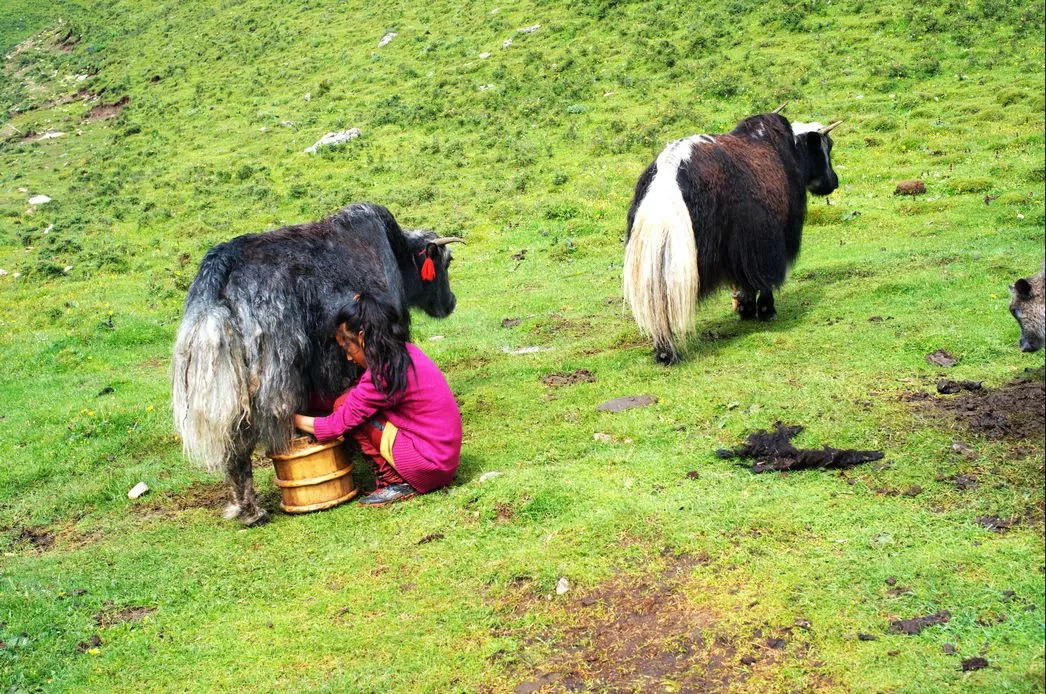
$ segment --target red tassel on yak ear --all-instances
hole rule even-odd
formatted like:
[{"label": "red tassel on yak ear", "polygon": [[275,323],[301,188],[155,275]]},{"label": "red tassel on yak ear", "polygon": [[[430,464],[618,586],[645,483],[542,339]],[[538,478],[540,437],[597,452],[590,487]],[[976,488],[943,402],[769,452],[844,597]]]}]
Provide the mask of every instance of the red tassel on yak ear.
[{"label": "red tassel on yak ear", "polygon": [[421,279],[426,282],[431,281],[436,278],[436,272],[434,263],[431,257],[426,257],[426,258],[421,268],[420,273]]}]

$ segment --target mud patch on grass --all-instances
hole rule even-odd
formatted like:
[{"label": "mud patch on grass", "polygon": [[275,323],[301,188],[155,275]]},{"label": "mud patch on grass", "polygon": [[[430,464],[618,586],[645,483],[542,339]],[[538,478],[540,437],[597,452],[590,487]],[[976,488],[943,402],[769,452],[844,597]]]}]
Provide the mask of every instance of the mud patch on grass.
[{"label": "mud patch on grass", "polygon": [[90,109],[84,118],[84,122],[96,122],[113,118],[119,115],[130,102],[130,98],[125,95],[115,102],[108,104],[99,104]]},{"label": "mud patch on grass", "polygon": [[23,527],[17,526],[10,529],[9,536],[13,545],[17,547],[27,548],[31,548],[39,552],[45,552],[52,548],[55,540],[56,534],[45,526],[29,527]]},{"label": "mud patch on grass", "polygon": [[1046,389],[1043,378],[1043,369],[1026,371],[1024,375],[997,389],[982,388],[946,398],[928,398],[922,402],[922,407],[931,414],[954,420],[957,424],[989,439],[1014,441],[1027,440],[1041,443],[1046,435]]},{"label": "mud patch on grass", "polygon": [[215,483],[193,482],[189,487],[178,492],[169,492],[163,495],[158,495],[150,504],[136,504],[131,507],[135,513],[146,518],[157,517],[172,518],[185,511],[199,508],[220,510],[231,501],[231,496],[225,484],[221,483]]},{"label": "mud patch on grass", "polygon": [[560,387],[574,385],[581,383],[591,383],[596,382],[596,378],[588,369],[578,369],[572,372],[556,373],[547,375],[541,379],[541,383],[547,386],[554,387]]},{"label": "mud patch on grass", "polygon": [[131,606],[117,607],[108,602],[102,610],[94,614],[93,618],[97,626],[101,628],[107,628],[118,624],[130,622],[138,622],[142,620],[147,616],[155,612],[155,608],[140,606]]},{"label": "mud patch on grass", "polygon": [[[790,628],[769,630],[755,629],[743,635],[731,634],[713,609],[692,602],[685,593],[690,571],[702,559],[684,556],[673,559],[661,574],[619,575],[590,590],[572,596],[565,608],[570,625],[552,637],[553,647],[551,658],[520,678],[513,691],[520,693],[555,691],[722,691],[739,686],[764,691],[773,688],[771,672],[783,661],[793,639]],[[523,640],[528,643],[549,643],[548,633]],[[805,643],[792,650],[805,651]]]}]

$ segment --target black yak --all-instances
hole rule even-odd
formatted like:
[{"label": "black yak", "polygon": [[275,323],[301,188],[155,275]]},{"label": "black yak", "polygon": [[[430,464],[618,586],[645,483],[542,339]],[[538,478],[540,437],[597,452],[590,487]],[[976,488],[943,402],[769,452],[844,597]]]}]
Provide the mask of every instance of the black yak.
[{"label": "black yak", "polygon": [[212,471],[223,471],[232,488],[232,501],[224,514],[251,526],[265,521],[268,513],[256,503],[250,458],[258,442],[275,451],[285,450],[292,436],[292,415],[304,409],[311,393],[339,393],[357,377],[333,339],[333,315],[356,293],[365,290],[397,305],[409,331],[409,306],[418,307],[433,317],[447,317],[456,307],[447,272],[452,257],[446,244],[462,239],[439,237],[431,231],[403,231],[386,208],[372,204],[353,204],[324,220],[235,238],[208,251],[186,298],[184,316],[177,334],[173,356],[173,413],[185,453]]},{"label": "black yak", "polygon": [[827,196],[839,186],[829,158],[833,143],[827,132],[838,125],[792,124],[778,113],[780,108],[771,113],[752,116],[740,122],[730,134],[696,135],[670,143],[639,178],[628,214],[628,230],[624,266],[624,293],[640,330],[653,338],[656,361],[666,364],[678,363],[680,350],[693,326],[697,301],[729,281],[735,288],[735,308],[742,318],[772,319],[775,314],[773,291],[784,283],[787,271],[798,254],[807,201],[806,192]]}]

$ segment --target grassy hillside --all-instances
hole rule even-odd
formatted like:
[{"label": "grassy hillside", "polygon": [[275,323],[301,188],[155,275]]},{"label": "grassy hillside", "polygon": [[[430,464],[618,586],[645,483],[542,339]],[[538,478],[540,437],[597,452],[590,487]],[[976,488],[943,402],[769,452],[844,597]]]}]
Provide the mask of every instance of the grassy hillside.
[{"label": "grassy hillside", "polygon": [[[1044,238],[1043,3],[953,0],[936,8],[901,2],[561,3],[333,3],[272,1],[15,3],[0,8],[0,375],[0,680],[8,690],[499,691],[569,688],[573,682],[620,690],[1043,691],[1043,443],[1040,437],[988,439],[933,411],[937,378],[975,379],[997,389],[1044,359],[1018,352],[1006,285],[1041,268]],[[235,235],[318,218],[359,199],[386,204],[403,224],[466,237],[453,269],[459,309],[443,322],[416,315],[414,340],[443,367],[461,404],[467,437],[457,483],[447,490],[378,512],[351,505],[246,531],[217,517],[225,490],[184,461],[169,418],[169,354],[186,290],[206,249]],[[843,121],[832,156],[842,186],[829,200],[811,200],[802,255],[779,299],[776,323],[737,323],[725,295],[704,304],[685,363],[659,368],[619,299],[625,214],[637,176],[667,141],[693,133],[728,131],[739,118],[784,103],[793,120]],[[778,420],[806,426],[800,445],[882,449],[889,465],[757,476],[713,453]],[[943,611],[951,618],[912,637],[890,632],[889,622]],[[361,138],[313,156],[302,152],[325,132],[360,127]],[[613,415],[594,408],[612,397],[650,393],[658,404]],[[540,379],[579,368],[597,381],[554,389]],[[255,480],[270,510],[278,504],[270,467],[260,466]],[[924,356],[941,347],[961,358],[952,368],[932,366]],[[898,180],[922,178],[926,195],[894,196]],[[134,503],[125,492],[142,479],[153,492]],[[965,673],[959,662],[978,655],[990,666]],[[505,352],[525,345],[549,348],[526,356]],[[988,516],[1012,523],[992,532]]]}]

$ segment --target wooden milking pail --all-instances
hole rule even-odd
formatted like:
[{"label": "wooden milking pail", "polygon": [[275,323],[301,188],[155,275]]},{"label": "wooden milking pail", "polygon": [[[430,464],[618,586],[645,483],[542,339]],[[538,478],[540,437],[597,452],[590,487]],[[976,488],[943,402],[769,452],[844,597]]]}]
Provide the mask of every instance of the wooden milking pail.
[{"label": "wooden milking pail", "polygon": [[344,439],[340,437],[325,443],[317,443],[306,437],[294,438],[286,452],[277,454],[269,453],[275,468],[275,482],[281,491],[281,510],[290,513],[303,513],[330,508],[353,498],[358,494],[351,475],[352,467],[349,454],[342,445]]}]

